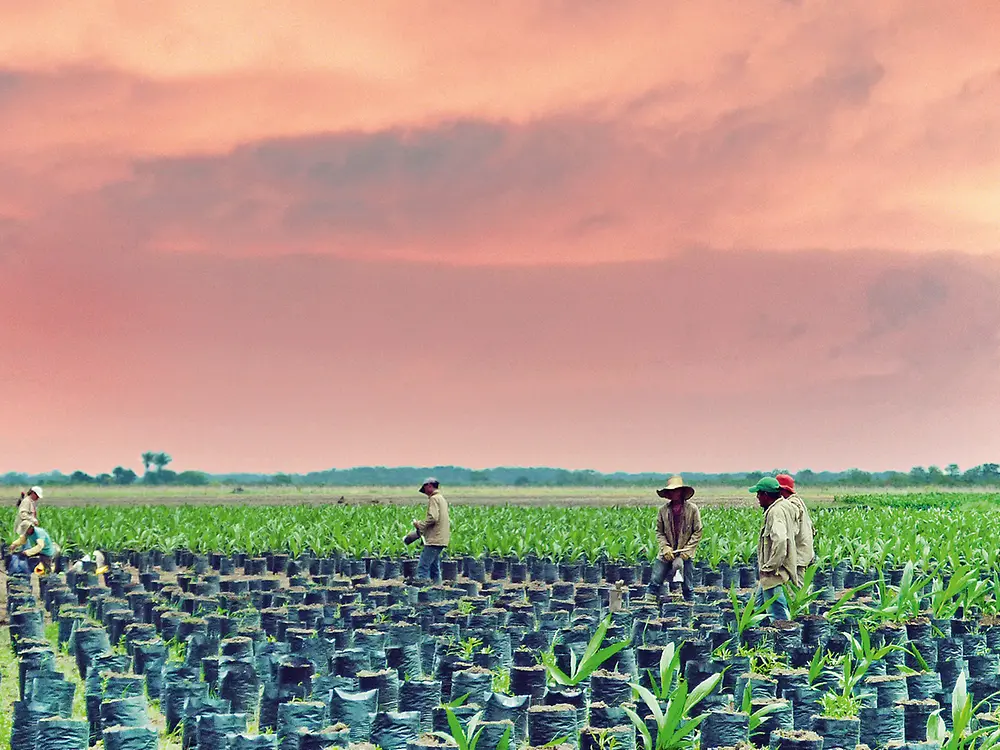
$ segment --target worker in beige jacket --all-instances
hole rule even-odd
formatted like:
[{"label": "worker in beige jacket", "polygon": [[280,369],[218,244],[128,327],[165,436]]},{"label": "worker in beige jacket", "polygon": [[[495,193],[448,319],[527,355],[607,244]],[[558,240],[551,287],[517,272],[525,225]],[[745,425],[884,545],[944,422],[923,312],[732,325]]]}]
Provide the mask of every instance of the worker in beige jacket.
[{"label": "worker in beige jacket", "polygon": [[425,480],[419,491],[429,498],[426,516],[423,521],[413,520],[414,529],[423,537],[424,546],[418,562],[417,579],[430,579],[436,582],[441,581],[441,555],[450,542],[450,524],[447,500],[440,492],[438,480],[432,477]]},{"label": "worker in beige jacket", "polygon": [[669,479],[665,487],[657,491],[657,495],[669,501],[659,509],[655,526],[658,550],[646,596],[654,600],[658,596],[666,577],[672,583],[679,572],[682,578],[681,588],[684,599],[689,601],[693,600],[693,558],[703,533],[699,508],[689,500],[696,494],[694,488],[685,484],[681,476],[675,476]]},{"label": "worker in beige jacket", "polygon": [[796,585],[801,586],[803,582],[806,569],[815,562],[814,539],[814,528],[807,508],[803,500],[796,492],[794,478],[788,474],[779,474],[775,477],[780,487],[780,491],[783,497],[795,506],[798,520],[795,536],[797,563]]},{"label": "worker in beige jacket", "polygon": [[43,496],[43,489],[39,486],[33,486],[26,492],[21,492],[21,498],[18,505],[14,531],[15,537],[23,535],[29,526],[34,526],[38,525],[37,510],[38,503]]},{"label": "worker in beige jacket", "polygon": [[796,507],[783,497],[777,480],[772,477],[763,477],[748,491],[755,493],[759,504],[764,510],[764,519],[758,543],[759,584],[755,595],[758,607],[765,607],[773,620],[788,620],[790,616],[782,585],[790,581],[795,582],[797,573],[797,556],[794,536],[798,524]]}]

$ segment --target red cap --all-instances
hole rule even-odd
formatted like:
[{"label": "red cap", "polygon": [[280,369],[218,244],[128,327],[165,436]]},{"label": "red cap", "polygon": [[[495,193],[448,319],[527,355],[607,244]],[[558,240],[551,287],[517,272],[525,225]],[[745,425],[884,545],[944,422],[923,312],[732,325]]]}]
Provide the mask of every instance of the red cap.
[{"label": "red cap", "polygon": [[778,474],[775,478],[781,488],[794,492],[795,490],[795,482],[793,477],[788,474]]}]

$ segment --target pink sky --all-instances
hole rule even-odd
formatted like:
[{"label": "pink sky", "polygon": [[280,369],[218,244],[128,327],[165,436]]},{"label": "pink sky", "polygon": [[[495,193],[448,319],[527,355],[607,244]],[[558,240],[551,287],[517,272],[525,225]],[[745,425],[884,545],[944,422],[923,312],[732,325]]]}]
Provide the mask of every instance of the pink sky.
[{"label": "pink sky", "polygon": [[408,0],[376,4],[297,0],[281,6],[250,0],[64,3],[0,1],[0,420],[0,471],[137,467],[143,450],[167,450],[178,469],[300,471],[359,465],[544,465],[630,471],[881,468],[1000,460],[1000,54],[1000,4],[987,0],[948,4],[918,1],[684,3],[575,0],[491,4]]}]

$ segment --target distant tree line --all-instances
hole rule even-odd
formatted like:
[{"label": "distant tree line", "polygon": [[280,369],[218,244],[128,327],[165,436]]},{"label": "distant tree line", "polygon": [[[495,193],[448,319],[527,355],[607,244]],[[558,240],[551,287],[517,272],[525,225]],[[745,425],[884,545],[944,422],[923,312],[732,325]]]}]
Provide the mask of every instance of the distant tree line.
[{"label": "distant tree line", "polygon": [[[603,473],[591,470],[571,470],[543,467],[498,467],[487,469],[475,469],[453,466],[418,467],[386,467],[378,466],[337,469],[299,474],[280,473],[276,474],[248,473],[213,474],[197,471],[174,472],[165,467],[173,461],[169,454],[149,452],[142,454],[144,473],[140,478],[134,471],[118,466],[109,473],[92,476],[79,470],[68,475],[58,471],[36,475],[12,472],[0,477],[0,485],[26,485],[32,483],[122,485],[134,484],[199,486],[214,483],[220,484],[306,486],[416,486],[429,475],[437,477],[444,485],[463,486],[577,487],[591,486],[658,486],[672,471],[652,473]],[[939,487],[1000,486],[1000,464],[985,463],[962,471],[958,465],[914,467],[907,472],[892,471],[870,472],[857,469],[836,472],[805,469],[793,473],[800,486],[889,487],[933,486]],[[775,470],[732,473],[709,473],[683,472],[684,478],[692,484],[711,485],[748,486],[763,476],[776,474],[787,470]]]},{"label": "distant tree line", "polygon": [[[406,486],[417,484],[431,474],[447,485],[474,486],[658,486],[671,472],[627,473],[623,472],[603,473],[592,470],[571,470],[542,467],[499,467],[481,470],[452,466],[418,467],[376,467],[329,470],[304,474],[280,474],[272,475],[244,474],[212,475],[213,481],[319,486]],[[840,472],[804,470],[793,472],[798,484],[806,486],[832,486],[871,487],[1000,485],[1000,464],[987,463],[962,471],[953,463],[943,470],[935,466],[913,468],[907,472],[892,471],[870,472],[854,469]],[[685,480],[693,484],[711,485],[750,486],[763,476],[786,472],[786,468],[767,471],[720,473],[682,472]]]},{"label": "distant tree line", "polygon": [[201,486],[210,484],[213,480],[208,473],[197,471],[186,471],[178,473],[164,468],[174,460],[169,454],[161,452],[145,452],[141,456],[145,474],[140,478],[134,470],[117,466],[109,473],[102,473],[94,475],[78,470],[67,475],[57,470],[43,474],[31,475],[25,473],[13,472],[0,476],[0,485],[15,486],[33,484],[63,484],[70,485],[129,486],[138,482],[147,485],[168,485]]}]

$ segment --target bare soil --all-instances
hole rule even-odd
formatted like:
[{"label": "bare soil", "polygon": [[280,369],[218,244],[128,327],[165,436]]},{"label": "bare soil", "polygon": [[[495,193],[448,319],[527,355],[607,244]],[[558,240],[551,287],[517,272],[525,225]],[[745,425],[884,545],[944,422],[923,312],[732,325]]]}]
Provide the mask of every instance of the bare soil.
[{"label": "bare soil", "polygon": [[[423,504],[427,501],[413,488],[387,487],[341,487],[213,486],[204,488],[192,487],[103,487],[55,486],[47,489],[44,503],[49,506],[110,505],[173,505],[237,503],[251,505],[318,504]],[[583,507],[660,505],[662,501],[651,488],[627,487],[597,488],[555,487],[441,487],[452,505],[579,506]],[[753,506],[756,502],[744,487],[696,487],[695,502],[702,506]],[[843,488],[811,488],[801,493],[808,503],[831,503],[836,495],[851,494]]]}]

